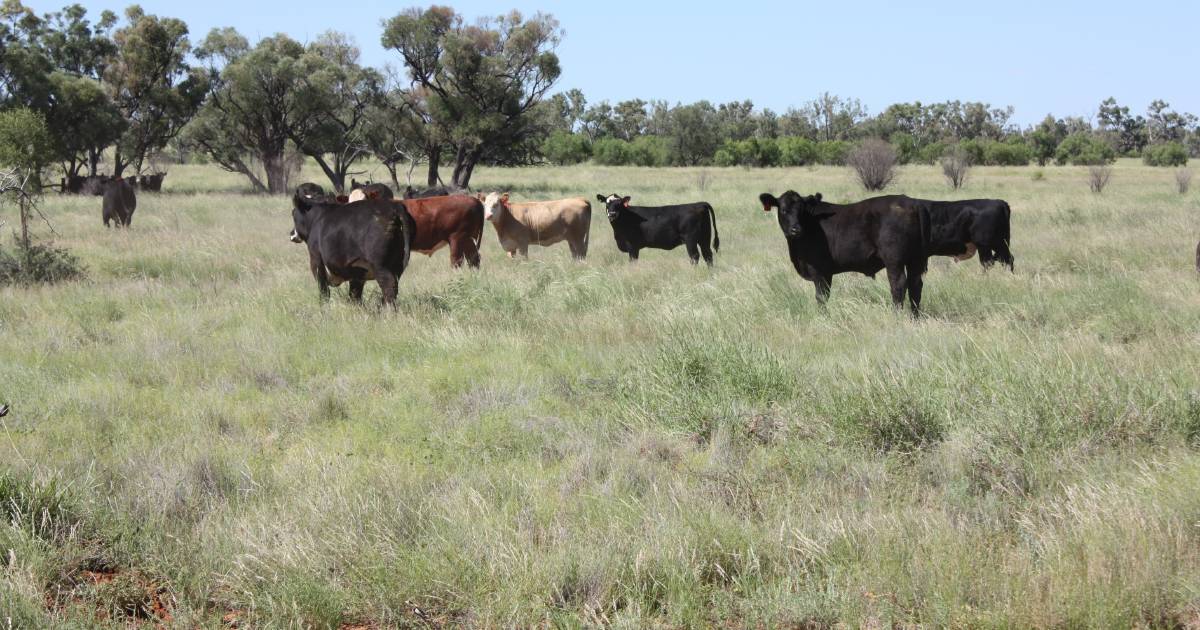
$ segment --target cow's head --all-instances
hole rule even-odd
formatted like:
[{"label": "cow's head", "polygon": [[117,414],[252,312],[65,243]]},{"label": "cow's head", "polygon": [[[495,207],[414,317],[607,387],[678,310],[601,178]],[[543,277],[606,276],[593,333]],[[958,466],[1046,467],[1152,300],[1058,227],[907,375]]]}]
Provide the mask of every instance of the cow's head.
[{"label": "cow's head", "polygon": [[502,213],[508,211],[509,193],[492,192],[485,196],[481,195],[477,196],[483,204],[484,210],[484,217],[486,220],[493,221],[498,219]]},{"label": "cow's head", "polygon": [[597,199],[605,205],[609,220],[614,222],[618,218],[623,210],[629,207],[631,197],[627,196],[622,197],[615,193],[610,195],[597,194]]},{"label": "cow's head", "polygon": [[806,197],[790,190],[777,198],[769,193],[762,193],[759,198],[764,210],[769,212],[773,208],[777,208],[780,227],[786,237],[790,238],[802,236],[804,229],[814,221],[831,215],[832,211],[828,210],[822,202],[822,195],[818,193]]},{"label": "cow's head", "polygon": [[289,235],[290,241],[294,243],[301,243],[307,241],[310,223],[310,213],[316,200],[314,198],[305,196],[297,192],[293,198],[293,209],[292,213],[294,226]]}]

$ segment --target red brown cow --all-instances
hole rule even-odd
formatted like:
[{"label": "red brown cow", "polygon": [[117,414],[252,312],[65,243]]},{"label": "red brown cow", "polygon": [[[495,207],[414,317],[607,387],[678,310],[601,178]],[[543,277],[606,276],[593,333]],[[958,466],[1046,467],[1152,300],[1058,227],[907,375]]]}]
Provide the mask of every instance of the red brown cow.
[{"label": "red brown cow", "polygon": [[449,244],[451,265],[456,268],[461,266],[465,257],[468,266],[478,268],[480,264],[479,248],[484,224],[484,211],[482,203],[477,198],[465,196],[444,196],[404,200],[403,204],[415,222],[415,233],[411,246],[412,251],[430,255]]}]

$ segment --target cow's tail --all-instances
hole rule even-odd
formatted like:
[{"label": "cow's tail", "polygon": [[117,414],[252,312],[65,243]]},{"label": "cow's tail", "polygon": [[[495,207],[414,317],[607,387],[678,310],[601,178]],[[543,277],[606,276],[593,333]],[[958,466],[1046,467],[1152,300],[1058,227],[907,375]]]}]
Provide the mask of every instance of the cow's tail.
[{"label": "cow's tail", "polygon": [[407,270],[409,265],[412,247],[412,241],[415,229],[415,222],[403,204],[397,204],[399,207],[399,211],[395,212],[392,220],[393,226],[399,228],[403,234],[404,245],[403,264],[403,270]]},{"label": "cow's tail", "polygon": [[[585,199],[586,219],[585,225],[586,225],[583,242],[583,251],[587,253],[590,242],[590,233],[592,210],[591,203]],[[1198,258],[1198,264],[1200,264],[1200,258]]]},{"label": "cow's tail", "polygon": [[1003,264],[1009,267],[1010,272],[1015,272],[1014,265],[1014,258],[1010,250],[1011,220],[1011,209],[1007,202],[1001,201],[1004,213],[1003,224],[1000,230],[1000,239],[998,244],[999,250],[996,254],[996,258]]},{"label": "cow's tail", "polygon": [[923,275],[928,268],[929,251],[932,243],[931,226],[932,221],[930,215],[929,205],[925,203],[919,204],[918,213],[922,245],[922,264],[921,271]]},{"label": "cow's tail", "polygon": [[719,252],[720,243],[715,216],[715,212],[711,204],[706,203],[705,205],[712,224],[714,237],[713,242],[713,250]]}]

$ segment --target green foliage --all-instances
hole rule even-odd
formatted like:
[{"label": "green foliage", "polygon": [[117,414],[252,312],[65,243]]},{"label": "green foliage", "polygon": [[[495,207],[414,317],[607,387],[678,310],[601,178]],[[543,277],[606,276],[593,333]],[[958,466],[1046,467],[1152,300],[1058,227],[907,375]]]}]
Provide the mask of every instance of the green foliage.
[{"label": "green foliage", "polygon": [[592,159],[597,164],[607,166],[619,166],[631,163],[632,157],[630,144],[625,141],[609,137],[597,139],[592,145]]},{"label": "green foliage", "polygon": [[485,156],[500,163],[518,163],[531,158],[542,139],[535,116],[530,115],[562,73],[557,55],[553,51],[563,35],[556,19],[540,12],[527,20],[517,11],[465,25],[463,18],[448,7],[436,6],[425,9],[411,8],[386,21],[381,41],[384,46],[399,53],[413,81],[424,91],[423,104],[436,128],[430,131],[443,137],[453,149],[455,164],[451,183],[466,188],[474,168]]},{"label": "green foliage", "polygon": [[772,139],[749,138],[745,140],[737,141],[728,140],[714,155],[714,163],[720,166],[744,166],[763,167],[776,166],[780,164],[782,152],[777,142]]},{"label": "green foliage", "polygon": [[46,244],[31,243],[28,248],[19,243],[10,250],[0,246],[0,287],[13,285],[24,286],[43,284],[50,284],[81,279],[85,277],[85,268],[79,259],[69,251]]},{"label": "green foliage", "polygon": [[1187,164],[1189,156],[1185,147],[1180,142],[1170,142],[1146,147],[1143,153],[1143,162],[1149,166],[1183,166]]},{"label": "green foliage", "polygon": [[563,130],[555,130],[544,142],[541,149],[547,160],[556,165],[569,165],[576,164],[586,161],[591,155],[591,145],[586,136]]},{"label": "green foliage", "polygon": [[1019,138],[1015,138],[1010,141],[1000,142],[991,142],[986,145],[984,155],[984,164],[1000,166],[1027,166],[1032,158],[1032,153],[1029,147]]},{"label": "green foliage", "polygon": [[1058,145],[1055,154],[1055,160],[1057,164],[1062,165],[1070,164],[1075,165],[1095,165],[1110,164],[1116,160],[1116,152],[1109,144],[1089,133],[1083,132],[1077,132],[1069,135]]},{"label": "green foliage", "polygon": [[817,146],[818,163],[825,165],[844,165],[853,146],[850,142],[838,140],[817,142]]},{"label": "green foliage", "polygon": [[0,168],[11,168],[36,177],[39,170],[51,160],[54,154],[52,139],[47,129],[44,117],[39,113],[26,108],[17,108],[6,111],[0,111]]},{"label": "green foliage", "polygon": [[801,166],[818,163],[820,159],[820,155],[817,144],[808,138],[793,136],[779,138],[777,143],[780,153],[779,162],[781,166]]},{"label": "green foliage", "polygon": [[115,31],[113,38],[117,52],[104,70],[103,82],[115,106],[121,113],[127,124],[115,154],[114,174],[121,174],[128,164],[140,170],[148,154],[161,149],[178,134],[198,110],[207,93],[209,77],[198,68],[193,68],[186,62],[191,50],[187,27],[183,20],[146,15],[137,4],[126,9],[127,25]]},{"label": "green foliage", "polygon": [[628,159],[630,164],[646,167],[655,167],[668,166],[670,162],[670,149],[666,140],[658,136],[643,135],[635,138],[628,146]]}]

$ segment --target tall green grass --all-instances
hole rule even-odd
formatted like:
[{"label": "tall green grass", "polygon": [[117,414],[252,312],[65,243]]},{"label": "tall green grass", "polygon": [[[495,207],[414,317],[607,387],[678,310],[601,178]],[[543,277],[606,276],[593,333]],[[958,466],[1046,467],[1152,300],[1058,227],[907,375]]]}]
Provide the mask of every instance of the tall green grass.
[{"label": "tall green grass", "polygon": [[[921,321],[891,311],[884,280],[838,275],[826,310],[791,269],[774,216],[763,212],[756,195],[793,189],[841,202],[864,197],[844,169],[646,169],[589,167],[481,170],[475,186],[523,199],[621,193],[644,205],[705,199],[715,206],[723,243],[713,269],[691,267],[683,251],[647,251],[635,265],[616,249],[603,212],[595,212],[589,259],[573,263],[565,246],[533,250],[528,261],[507,259],[487,226],[481,271],[451,270],[446,253],[413,257],[394,312],[380,312],[378,288],[368,286],[366,308],[338,299],[321,308],[303,249],[288,242],[288,199],[245,194],[242,181],[207,166],[174,166],[161,195],[141,194],[131,231],[102,229],[99,198],[48,197],[44,209],[67,247],[88,267],[87,279],[48,287],[0,288],[0,399],[13,407],[0,431],[0,626],[122,627],[143,621],[147,584],[159,589],[177,627],[218,627],[228,615],[246,627],[424,626],[831,626],[1171,627],[1196,623],[1200,602],[1200,457],[1200,285],[1192,259],[1200,225],[1195,196],[1174,193],[1171,173],[1122,161],[1102,197],[1088,192],[1085,169],[976,168],[962,197],[1003,197],[1012,205],[1016,274],[935,258],[928,273]],[[906,167],[893,190],[930,198],[953,198],[933,167]],[[88,572],[111,571],[122,580],[92,585]]]}]

